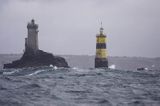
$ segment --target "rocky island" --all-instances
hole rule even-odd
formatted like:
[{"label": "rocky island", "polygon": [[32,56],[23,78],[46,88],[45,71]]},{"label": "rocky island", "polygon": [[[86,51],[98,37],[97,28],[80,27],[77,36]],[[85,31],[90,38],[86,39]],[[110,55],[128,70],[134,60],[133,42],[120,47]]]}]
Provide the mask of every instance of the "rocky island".
[{"label": "rocky island", "polygon": [[19,68],[34,67],[43,66],[47,66],[51,65],[59,67],[69,67],[68,64],[64,58],[57,56],[55,56],[50,53],[45,52],[41,50],[39,50],[38,43],[38,26],[33,19],[32,19],[30,23],[28,23],[27,27],[28,31],[28,35],[26,39],[25,37],[25,50],[23,55],[19,60],[13,61],[14,62],[8,64],[4,64],[4,67],[2,68]]}]

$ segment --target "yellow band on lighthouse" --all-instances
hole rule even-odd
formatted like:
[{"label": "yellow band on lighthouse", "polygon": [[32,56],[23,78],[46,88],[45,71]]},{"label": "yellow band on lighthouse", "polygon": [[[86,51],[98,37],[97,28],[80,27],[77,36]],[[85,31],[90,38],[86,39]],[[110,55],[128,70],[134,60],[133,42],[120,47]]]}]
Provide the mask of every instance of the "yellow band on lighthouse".
[{"label": "yellow band on lighthouse", "polygon": [[104,37],[98,36],[97,39],[97,43],[106,43],[107,39],[106,41],[106,37]]},{"label": "yellow band on lighthouse", "polygon": [[108,54],[106,49],[96,49],[96,57],[99,58],[106,58]]}]

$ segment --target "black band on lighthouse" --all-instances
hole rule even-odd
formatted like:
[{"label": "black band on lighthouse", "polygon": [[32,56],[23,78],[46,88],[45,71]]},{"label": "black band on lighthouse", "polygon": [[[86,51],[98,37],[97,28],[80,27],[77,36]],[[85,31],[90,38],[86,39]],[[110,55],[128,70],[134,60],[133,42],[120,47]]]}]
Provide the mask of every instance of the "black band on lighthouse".
[{"label": "black band on lighthouse", "polygon": [[106,49],[106,43],[97,43],[96,45],[96,49]]}]

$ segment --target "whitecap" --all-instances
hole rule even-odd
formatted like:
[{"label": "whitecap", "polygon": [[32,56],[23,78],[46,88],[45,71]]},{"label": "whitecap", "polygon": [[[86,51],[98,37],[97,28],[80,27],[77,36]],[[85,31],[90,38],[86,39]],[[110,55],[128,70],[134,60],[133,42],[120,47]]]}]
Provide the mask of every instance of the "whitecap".
[{"label": "whitecap", "polygon": [[13,70],[15,71],[7,72],[3,72],[3,75],[11,75],[17,72],[19,72],[19,70]]},{"label": "whitecap", "polygon": [[111,69],[116,69],[116,65],[112,64],[112,65],[108,67]]},{"label": "whitecap", "polygon": [[58,69],[57,66],[52,67],[56,70]]},{"label": "whitecap", "polygon": [[76,67],[71,68],[74,70],[75,70],[79,69]]},{"label": "whitecap", "polygon": [[144,68],[144,70],[150,70],[148,68]]},{"label": "whitecap", "polygon": [[52,63],[51,65],[50,63],[49,67],[53,67]]},{"label": "whitecap", "polygon": [[28,75],[29,76],[35,75],[42,72],[47,71],[45,70],[37,70],[39,71],[35,71],[35,72]]}]

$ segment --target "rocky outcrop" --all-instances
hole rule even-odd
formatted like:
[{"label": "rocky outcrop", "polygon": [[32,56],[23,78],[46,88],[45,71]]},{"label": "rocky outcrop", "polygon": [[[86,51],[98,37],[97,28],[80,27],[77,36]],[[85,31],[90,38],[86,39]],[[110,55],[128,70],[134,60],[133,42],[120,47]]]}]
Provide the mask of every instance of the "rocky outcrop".
[{"label": "rocky outcrop", "polygon": [[65,59],[61,57],[55,56],[50,53],[45,52],[41,50],[39,50],[35,53],[31,52],[24,52],[24,53],[20,60],[13,61],[13,62],[8,64],[4,64],[4,68],[18,68],[31,67],[46,66],[47,66],[51,65],[59,67],[69,67],[68,64]]}]

